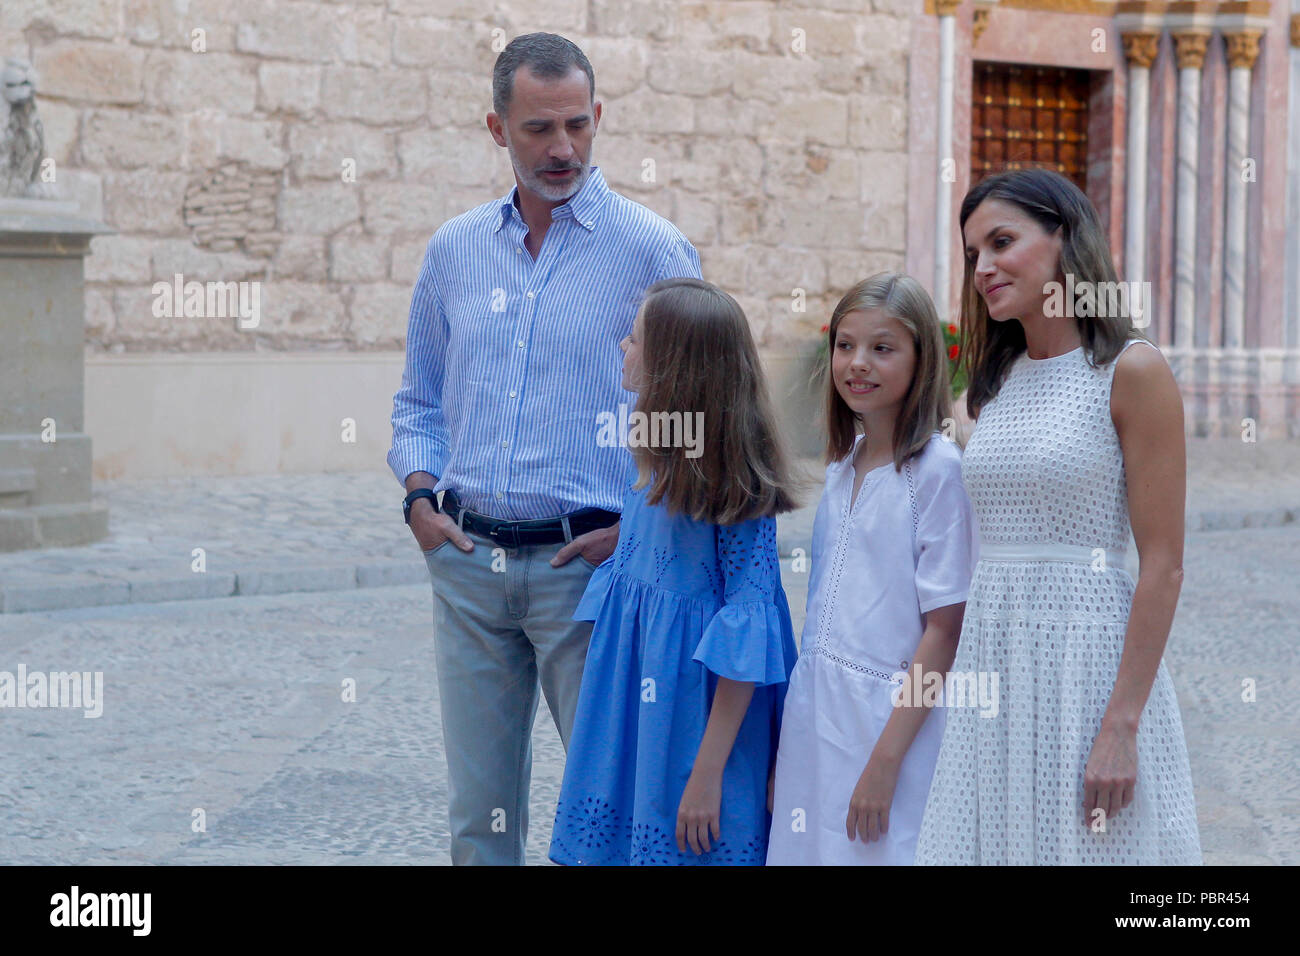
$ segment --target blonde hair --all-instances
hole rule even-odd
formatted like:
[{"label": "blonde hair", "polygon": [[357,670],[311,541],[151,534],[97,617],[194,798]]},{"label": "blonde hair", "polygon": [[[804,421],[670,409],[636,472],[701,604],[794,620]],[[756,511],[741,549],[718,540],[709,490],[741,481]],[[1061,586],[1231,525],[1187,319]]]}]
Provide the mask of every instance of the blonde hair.
[{"label": "blonde hair", "polygon": [[848,313],[878,309],[898,321],[910,334],[916,358],[912,380],[895,422],[892,444],[895,469],[900,470],[906,460],[923,450],[934,431],[942,429],[946,418],[951,419],[951,389],[941,327],[932,299],[918,281],[904,273],[882,272],[865,279],[849,290],[836,306],[827,330],[830,351],[825,370],[826,415],[828,436],[826,458],[828,463],[843,460],[852,450],[861,418],[847,406],[837,390],[831,368],[837,331],[842,320]]},{"label": "blonde hair", "polygon": [[793,510],[798,505],[792,495],[790,473],[748,321],[736,300],[714,285],[691,277],[664,280],[648,288],[639,320],[642,338],[640,388],[636,410],[646,415],[703,412],[702,455],[687,458],[686,448],[637,445],[631,449],[638,469],[636,488],[648,487],[647,504],[667,503],[668,510],[685,514],[696,520],[725,525]]}]

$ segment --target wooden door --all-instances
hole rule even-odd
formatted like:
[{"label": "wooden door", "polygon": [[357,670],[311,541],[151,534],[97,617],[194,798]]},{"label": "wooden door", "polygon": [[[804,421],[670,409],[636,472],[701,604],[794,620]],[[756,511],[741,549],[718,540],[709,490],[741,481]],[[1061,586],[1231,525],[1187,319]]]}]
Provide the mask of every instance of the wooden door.
[{"label": "wooden door", "polygon": [[1090,72],[1085,70],[985,62],[974,63],[971,140],[971,184],[1002,170],[1036,166],[1054,169],[1071,179],[1082,191],[1087,191],[1087,142]]}]

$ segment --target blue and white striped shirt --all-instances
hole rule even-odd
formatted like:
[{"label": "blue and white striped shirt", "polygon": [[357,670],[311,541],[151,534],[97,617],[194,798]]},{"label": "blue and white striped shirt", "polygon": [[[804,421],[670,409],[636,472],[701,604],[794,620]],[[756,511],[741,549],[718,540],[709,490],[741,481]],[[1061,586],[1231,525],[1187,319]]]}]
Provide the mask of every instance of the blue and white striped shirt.
[{"label": "blue and white striped shirt", "polygon": [[637,396],[621,388],[622,353],[617,344],[631,331],[644,289],[664,277],[700,276],[699,256],[687,238],[667,220],[610,189],[595,166],[579,193],[552,210],[552,221],[535,262],[523,244],[528,229],[514,203],[515,191],[445,222],[429,242],[411,303],[403,380],[394,398],[393,444],[386,460],[401,483],[415,470],[438,476],[436,490],[453,489],[465,507],[497,518],[519,520],[554,516],[589,506],[620,512],[623,494],[636,471],[627,449],[597,446],[599,412],[617,413],[620,402],[633,407]]}]

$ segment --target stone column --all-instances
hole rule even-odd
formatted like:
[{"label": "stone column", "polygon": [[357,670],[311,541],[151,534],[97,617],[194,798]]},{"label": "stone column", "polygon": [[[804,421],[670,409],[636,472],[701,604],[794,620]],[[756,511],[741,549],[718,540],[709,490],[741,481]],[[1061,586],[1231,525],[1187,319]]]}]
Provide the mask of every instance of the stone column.
[{"label": "stone column", "polygon": [[[1287,221],[1292,224],[1287,231],[1287,273],[1289,277],[1284,302],[1283,346],[1292,350],[1300,347],[1300,13],[1293,13],[1290,20],[1288,148],[1287,154],[1288,208]],[[1300,0],[1292,0],[1294,10]]]},{"label": "stone column", "polygon": [[92,439],[84,433],[84,261],[92,235],[112,232],[102,224],[82,218],[76,203],[46,199],[0,198],[0,303],[4,320],[4,341],[0,348],[0,551],[87,544],[108,534],[108,508],[91,500]]},{"label": "stone column", "polygon": [[959,4],[958,0],[936,0],[936,12],[939,18],[939,67],[936,206],[935,211],[935,262],[934,297],[937,314],[942,322],[951,321],[949,309],[950,293],[950,266],[953,237],[951,233],[951,193],[952,179],[955,174],[955,159],[952,154],[955,57],[955,16]]},{"label": "stone column", "polygon": [[1126,184],[1126,220],[1124,272],[1129,281],[1143,281],[1145,277],[1147,150],[1149,119],[1149,72],[1157,54],[1159,33],[1145,30],[1121,34],[1128,67],[1128,105]]},{"label": "stone column", "polygon": [[1229,72],[1227,143],[1224,280],[1224,347],[1232,350],[1244,346],[1244,312],[1247,199],[1246,183],[1243,177],[1243,162],[1249,154],[1249,118],[1251,73],[1259,52],[1260,30],[1240,30],[1225,34]]},{"label": "stone column", "polygon": [[1177,117],[1177,164],[1175,229],[1174,324],[1173,344],[1180,349],[1194,347],[1197,223],[1197,176],[1199,141],[1200,79],[1210,35],[1202,30],[1174,33],[1179,76],[1179,93]]}]

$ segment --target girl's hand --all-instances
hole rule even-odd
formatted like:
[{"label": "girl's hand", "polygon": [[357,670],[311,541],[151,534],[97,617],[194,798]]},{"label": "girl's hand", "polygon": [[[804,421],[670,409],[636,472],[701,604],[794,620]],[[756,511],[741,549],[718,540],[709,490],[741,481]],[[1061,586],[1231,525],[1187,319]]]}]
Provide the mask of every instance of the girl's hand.
[{"label": "girl's hand", "polygon": [[676,829],[676,838],[679,851],[685,853],[688,842],[692,851],[698,854],[709,852],[711,848],[709,833],[711,827],[714,841],[720,838],[721,774],[703,774],[693,771],[687,782],[679,807]]},{"label": "girl's hand", "polygon": [[[1136,726],[1128,727],[1103,720],[1085,768],[1084,779],[1084,798],[1085,826],[1103,833],[1107,821],[1132,802],[1136,784],[1137,764]],[[1098,808],[1103,812],[1099,815],[1095,813]]]},{"label": "girl's hand", "polygon": [[880,839],[888,830],[889,814],[897,782],[899,769],[897,765],[872,756],[860,777],[852,795],[846,820],[846,827],[849,840],[854,841],[855,832],[860,835],[864,843],[873,842]]}]

